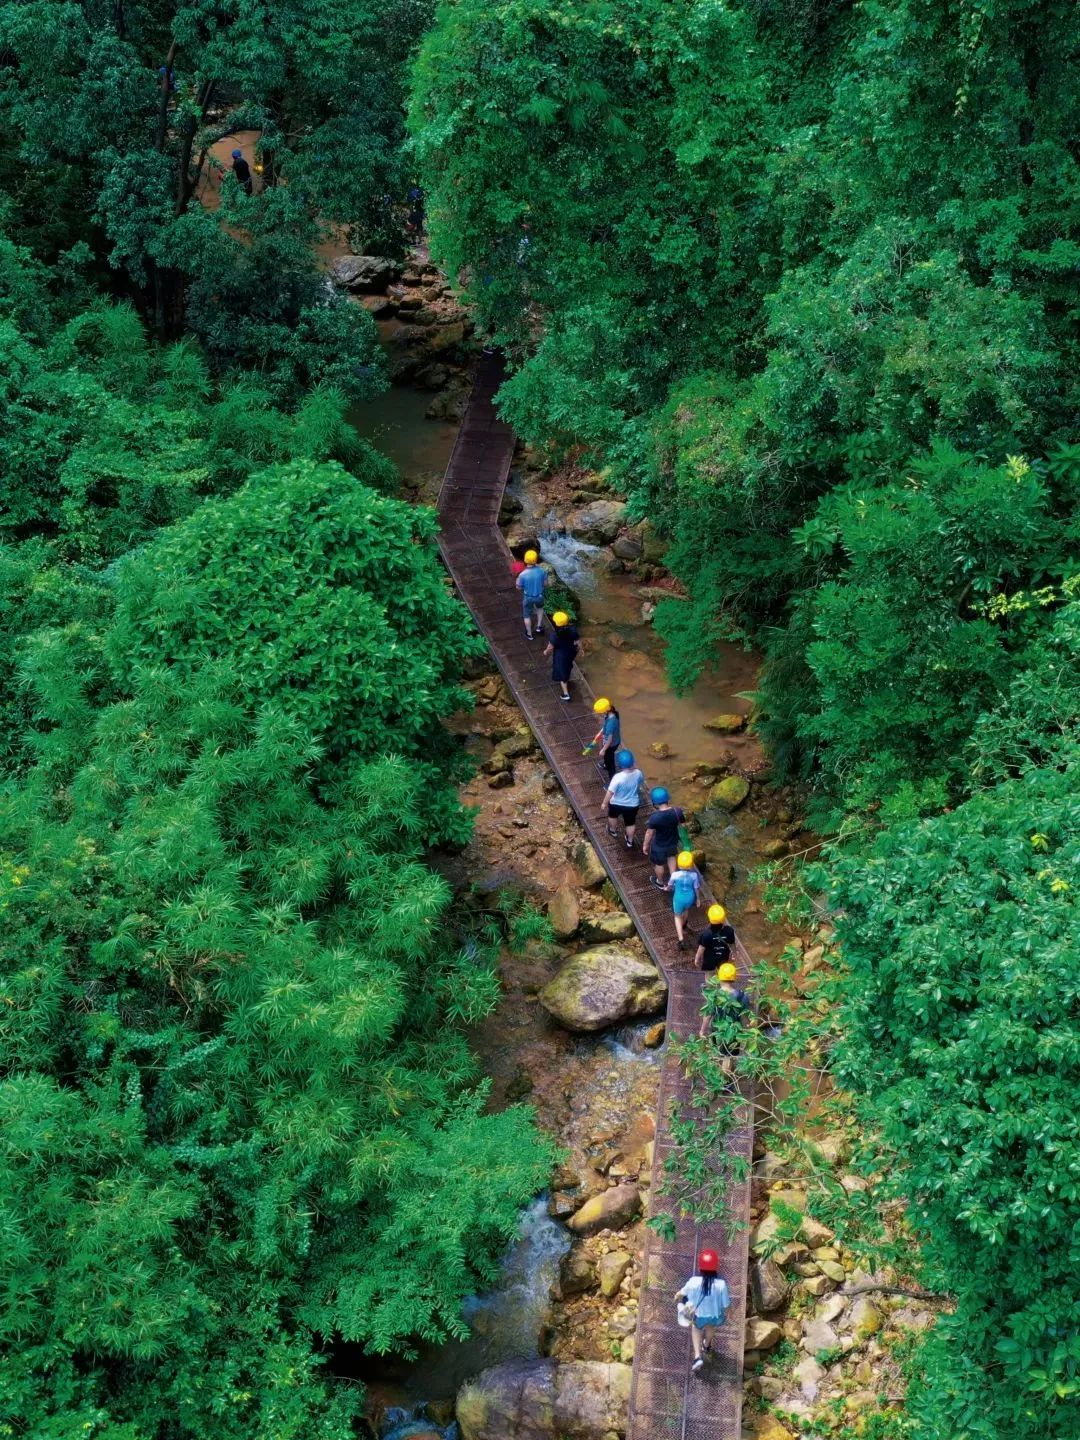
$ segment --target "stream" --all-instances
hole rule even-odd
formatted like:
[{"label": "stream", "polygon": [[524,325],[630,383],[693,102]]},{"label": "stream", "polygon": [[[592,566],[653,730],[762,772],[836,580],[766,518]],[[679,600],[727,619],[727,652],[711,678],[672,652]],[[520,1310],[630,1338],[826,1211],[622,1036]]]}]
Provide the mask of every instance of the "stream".
[{"label": "stream", "polygon": [[[642,617],[640,582],[608,570],[609,551],[584,544],[561,532],[534,475],[515,473],[510,490],[522,504],[521,523],[539,536],[543,555],[579,599],[584,669],[595,692],[609,695],[620,710],[623,734],[651,784],[667,785],[676,800],[700,807],[702,791],[687,773],[697,764],[721,763],[724,751],[750,759],[758,753],[752,737],[712,733],[703,723],[718,713],[747,713],[750,704],[737,695],[754,687],[758,658],[733,646],[720,647],[716,668],[687,694],[677,697],[667,686],[660,640]],[[412,1435],[457,1440],[447,1406],[465,1379],[491,1364],[545,1354],[544,1337],[551,1309],[550,1289],[571,1236],[549,1213],[545,1195],[523,1211],[519,1238],[507,1249],[499,1282],[490,1293],[467,1300],[463,1310],[472,1332],[467,1340],[424,1350],[413,1365],[382,1361],[374,1372],[368,1362],[332,1366],[365,1379],[379,1440],[405,1440]],[[505,999],[473,1039],[499,1095],[524,1059],[533,1073],[546,1068],[532,1095],[539,1117],[572,1152],[586,1153],[600,1124],[637,1130],[636,1143],[648,1143],[660,1052],[644,1046],[645,1025],[629,1026],[600,1035],[571,1035],[558,1030],[534,1001],[535,991],[509,984],[504,970]],[[431,394],[403,386],[351,411],[357,429],[399,468],[408,494],[433,504],[456,436],[456,424],[424,418]],[[721,858],[719,891],[739,918],[740,935],[752,952],[778,951],[784,939],[766,924],[750,894],[747,876],[760,859],[754,844],[763,834],[758,818],[747,813],[709,832],[710,855]],[[532,870],[547,891],[565,879],[544,855]],[[470,792],[470,802],[502,812],[495,791]],[[602,1097],[586,1117],[577,1098],[584,1094]],[[562,1085],[563,1111],[543,1102]],[[663,742],[671,751],[660,759],[648,751],[652,742]],[[539,773],[524,785],[540,787]]]}]

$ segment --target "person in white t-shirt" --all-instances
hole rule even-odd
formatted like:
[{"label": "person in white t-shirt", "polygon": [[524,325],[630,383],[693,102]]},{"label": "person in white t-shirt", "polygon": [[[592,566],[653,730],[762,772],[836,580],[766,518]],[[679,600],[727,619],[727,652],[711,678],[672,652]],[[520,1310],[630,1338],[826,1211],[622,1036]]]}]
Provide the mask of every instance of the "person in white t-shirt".
[{"label": "person in white t-shirt", "polygon": [[679,1324],[692,1326],[691,1336],[694,1357],[691,1369],[696,1374],[703,1369],[705,1352],[711,1352],[715,1328],[724,1325],[730,1304],[730,1296],[727,1284],[718,1274],[719,1258],[715,1251],[704,1249],[698,1255],[698,1272],[687,1281],[675,1297],[679,1310]]},{"label": "person in white t-shirt", "polygon": [[604,801],[608,821],[607,834],[617,839],[618,833],[612,822],[623,821],[626,848],[632,849],[634,844],[635,826],[645,784],[645,776],[635,765],[633,753],[626,749],[620,749],[616,756],[616,770],[605,792]]}]

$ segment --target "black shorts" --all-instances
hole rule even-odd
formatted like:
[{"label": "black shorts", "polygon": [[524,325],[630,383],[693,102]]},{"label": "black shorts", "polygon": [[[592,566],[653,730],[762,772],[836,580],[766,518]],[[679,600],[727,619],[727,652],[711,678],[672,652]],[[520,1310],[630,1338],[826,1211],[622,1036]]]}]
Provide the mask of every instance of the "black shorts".
[{"label": "black shorts", "polygon": [[640,806],[623,806],[613,803],[609,803],[608,814],[609,819],[622,819],[628,827],[633,826],[636,822]]},{"label": "black shorts", "polygon": [[609,779],[614,776],[616,768],[616,747],[610,746],[604,753],[602,758],[605,770],[608,775]]},{"label": "black shorts", "polygon": [[668,859],[672,858],[678,854],[678,850],[665,847],[658,846],[654,844],[650,847],[649,856],[650,861],[656,866],[665,865]]}]

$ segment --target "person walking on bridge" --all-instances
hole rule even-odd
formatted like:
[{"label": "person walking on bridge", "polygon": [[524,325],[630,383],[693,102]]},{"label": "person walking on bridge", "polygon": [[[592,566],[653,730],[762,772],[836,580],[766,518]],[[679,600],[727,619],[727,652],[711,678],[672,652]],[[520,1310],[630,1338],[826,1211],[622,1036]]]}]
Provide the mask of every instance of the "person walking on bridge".
[{"label": "person walking on bridge", "polygon": [[725,1323],[731,1301],[727,1283],[719,1275],[719,1256],[712,1249],[703,1249],[698,1256],[697,1272],[684,1285],[676,1295],[679,1322],[683,1327],[692,1326],[691,1337],[694,1357],[691,1368],[694,1373],[700,1373],[704,1365],[704,1352],[711,1352],[715,1329]]},{"label": "person walking on bridge", "polygon": [[715,978],[707,980],[703,992],[702,1020],[699,1035],[705,1039],[711,1025],[713,1044],[721,1059],[721,1068],[726,1076],[731,1076],[742,1045],[743,1032],[748,1018],[754,1013],[753,1003],[747,992],[738,985],[738,969],[730,960],[717,966]]},{"label": "person walking on bridge", "polygon": [[552,680],[560,686],[559,700],[569,702],[571,698],[568,685],[575,660],[580,652],[580,634],[566,612],[556,611],[552,616],[553,633],[543,653],[552,657]]},{"label": "person walking on bridge", "polygon": [[607,834],[615,839],[619,835],[615,825],[621,818],[623,824],[626,849],[633,849],[637,816],[646,779],[640,769],[636,768],[633,753],[625,748],[619,750],[616,756],[617,769],[610,782],[604,796],[607,819]]},{"label": "person walking on bridge", "polygon": [[593,710],[600,721],[600,728],[586,749],[600,745],[598,758],[603,761],[609,780],[614,776],[616,768],[616,756],[621,746],[621,729],[619,713],[608,698],[600,697],[593,703]]},{"label": "person walking on bridge", "polygon": [[686,949],[684,926],[686,916],[697,904],[702,882],[702,878],[694,863],[692,851],[681,851],[676,858],[676,867],[665,887],[672,895],[674,921],[680,952]]},{"label": "person walking on bridge", "polygon": [[516,579],[515,584],[522,596],[522,608],[525,631],[528,639],[532,640],[534,622],[538,636],[543,634],[545,588],[547,583],[547,573],[538,565],[539,557],[536,550],[528,549],[524,556],[525,567]]},{"label": "person walking on bridge", "polygon": [[676,868],[676,857],[680,848],[679,830],[685,819],[685,814],[682,809],[671,804],[669,791],[664,787],[656,787],[651,790],[649,798],[655,809],[648,819],[642,849],[652,863],[655,872],[651,882],[658,889],[665,890],[668,874]]}]

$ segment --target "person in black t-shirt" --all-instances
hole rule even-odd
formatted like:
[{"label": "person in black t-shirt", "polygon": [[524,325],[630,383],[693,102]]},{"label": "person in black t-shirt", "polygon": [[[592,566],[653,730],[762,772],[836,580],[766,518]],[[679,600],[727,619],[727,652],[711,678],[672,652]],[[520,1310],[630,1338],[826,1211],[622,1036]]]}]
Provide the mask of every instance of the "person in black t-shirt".
[{"label": "person in black t-shirt", "polygon": [[683,809],[671,805],[669,793],[665,787],[656,787],[650,793],[650,800],[657,808],[648,820],[643,843],[642,850],[653,863],[655,873],[651,882],[657,889],[665,889],[669,872],[674,872],[676,857],[680,849],[679,827],[686,820]]},{"label": "person in black t-shirt", "polygon": [[715,903],[708,910],[709,925],[700,933],[694,962],[696,967],[707,972],[713,972],[732,958],[736,943],[736,935],[733,927],[727,922],[724,907]]}]

